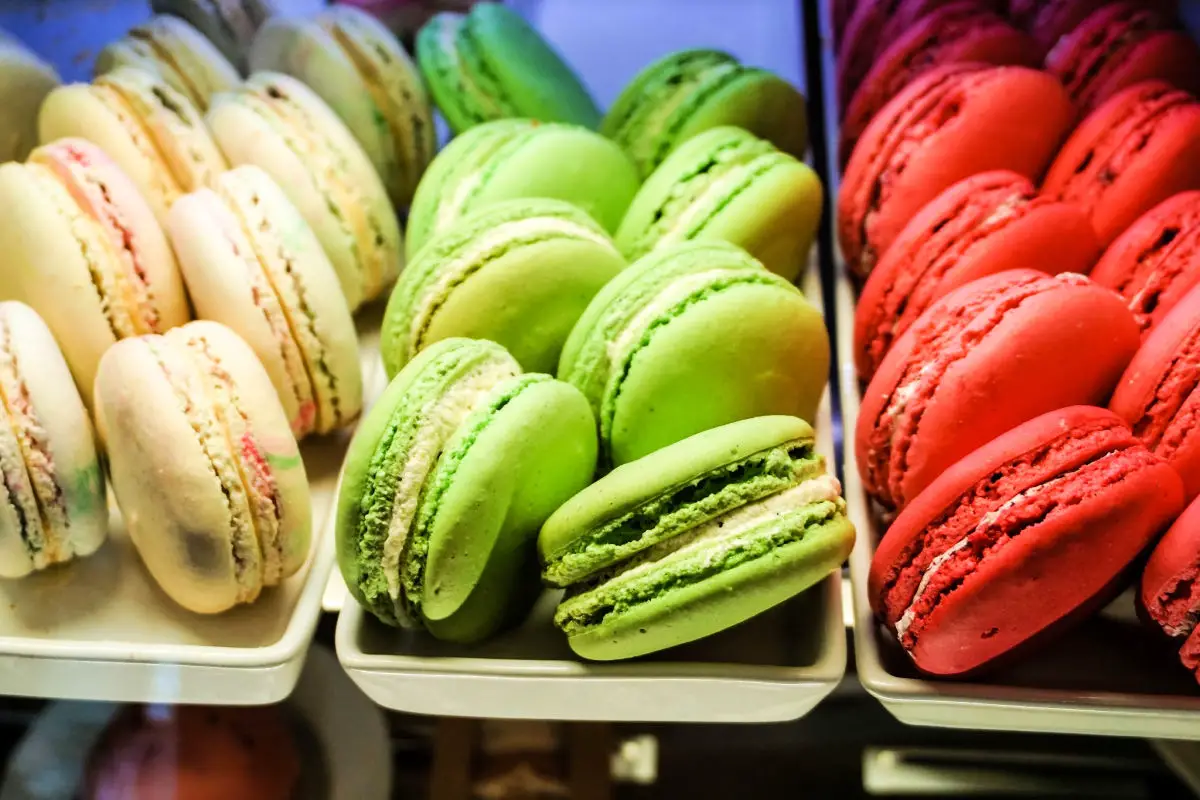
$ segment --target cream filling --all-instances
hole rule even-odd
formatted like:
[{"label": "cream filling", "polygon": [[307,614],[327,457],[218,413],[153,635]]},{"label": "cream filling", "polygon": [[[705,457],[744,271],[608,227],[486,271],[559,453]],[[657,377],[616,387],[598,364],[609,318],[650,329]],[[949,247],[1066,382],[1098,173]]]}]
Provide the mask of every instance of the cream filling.
[{"label": "cream filling", "polygon": [[[657,155],[657,149],[660,143],[657,136],[668,131],[672,120],[677,111],[693,97],[693,92],[705,83],[742,68],[738,63],[728,62],[710,67],[692,77],[687,83],[675,86],[669,96],[656,102],[651,106],[652,110],[639,120],[636,114],[631,116],[624,129],[616,137],[623,140],[637,162],[652,166]],[[640,131],[649,133],[631,141],[632,137]]]},{"label": "cream filling", "polygon": [[461,179],[446,198],[437,206],[433,227],[426,240],[443,231],[459,219],[469,199],[483,183],[483,176],[481,171],[476,171]]},{"label": "cream filling", "polygon": [[520,373],[515,362],[490,362],[472,371],[458,380],[445,392],[427,403],[419,411],[419,429],[410,448],[395,491],[387,535],[383,547],[382,565],[390,597],[396,602],[400,596],[400,563],[417,511],[422,490],[447,441],[496,384]]},{"label": "cream filling", "polygon": [[410,358],[420,347],[422,335],[433,315],[443,302],[450,289],[459,283],[470,273],[516,241],[537,237],[549,238],[555,236],[583,239],[602,245],[616,253],[615,245],[605,236],[582,224],[555,217],[539,217],[503,223],[472,240],[472,246],[460,252],[456,257],[437,268],[437,279],[425,287],[410,327],[409,350]]},{"label": "cream filling", "polygon": [[715,214],[720,203],[730,196],[733,189],[746,181],[747,177],[760,169],[764,161],[773,159],[779,154],[771,153],[756,158],[747,163],[731,168],[719,178],[708,183],[700,195],[693,199],[675,219],[674,223],[665,230],[653,245],[653,248],[663,244],[679,242],[690,238],[689,231],[695,223]]},{"label": "cream filling", "polygon": [[722,278],[739,276],[745,272],[745,267],[736,269],[725,268],[708,270],[679,278],[668,285],[630,319],[621,332],[608,343],[608,355],[610,362],[616,363],[638,343],[656,320],[706,286]]}]

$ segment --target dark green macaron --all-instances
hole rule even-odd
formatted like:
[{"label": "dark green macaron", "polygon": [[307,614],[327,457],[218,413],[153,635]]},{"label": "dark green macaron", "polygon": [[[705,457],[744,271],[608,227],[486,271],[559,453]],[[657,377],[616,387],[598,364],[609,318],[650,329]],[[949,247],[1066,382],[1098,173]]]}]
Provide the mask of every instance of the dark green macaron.
[{"label": "dark green macaron", "polygon": [[823,459],[815,453],[812,427],[801,420],[783,415],[746,419],[700,433],[620,467],[566,502],[543,526],[538,542],[545,582],[568,589],[554,619],[577,654],[597,661],[632,658],[698,639],[740,623],[810,587],[837,569],[851,551],[855,535],[836,479],[826,474]]},{"label": "dark green macaron", "polygon": [[596,293],[626,265],[609,236],[582,211],[568,203],[552,199],[506,200],[467,216],[429,241],[403,272],[388,304],[381,333],[381,351],[388,376],[396,374],[416,353],[433,342],[452,337],[484,338],[502,344],[527,371],[554,372],[567,335]]},{"label": "dark green macaron", "polygon": [[649,175],[675,147],[700,132],[719,126],[738,126],[774,143],[782,151],[801,159],[807,146],[806,100],[795,87],[769,71],[742,65],[731,54],[696,48],[667,55],[643,69],[623,91],[601,123],[601,131],[619,143],[632,156],[643,176]]},{"label": "dark green macaron", "polygon": [[596,295],[565,342],[557,375],[581,389],[597,415],[601,439],[601,465],[605,468],[631,461],[693,434],[741,419],[778,413],[813,419],[827,380],[831,348],[822,317],[798,289],[735,246],[722,242],[693,241],[657,249],[620,273]]},{"label": "dark green macaron", "polygon": [[417,33],[416,48],[418,62],[436,103],[452,129],[458,134],[482,122],[511,117],[528,117],[550,122],[565,122],[596,128],[601,114],[584,85],[562,58],[521,16],[499,3],[479,2],[465,15],[447,12],[436,15]]},{"label": "dark green macaron", "polygon": [[794,281],[805,265],[821,216],[823,192],[819,178],[807,165],[741,128],[724,126],[696,135],[671,153],[640,188],[618,230],[616,241],[629,260],[635,260],[656,247],[693,239],[719,239],[739,245],[775,273]]},{"label": "dark green macaron", "polygon": [[360,425],[347,455],[338,499],[336,537],[339,566],[350,592],[366,609],[387,624],[426,628],[438,638],[466,642],[482,639],[525,616],[538,593],[534,539],[542,523],[564,501],[587,485],[594,471],[596,452],[594,424],[586,402],[577,390],[546,375],[522,374],[515,360],[497,344],[469,339],[446,339],[425,350],[398,374]]}]

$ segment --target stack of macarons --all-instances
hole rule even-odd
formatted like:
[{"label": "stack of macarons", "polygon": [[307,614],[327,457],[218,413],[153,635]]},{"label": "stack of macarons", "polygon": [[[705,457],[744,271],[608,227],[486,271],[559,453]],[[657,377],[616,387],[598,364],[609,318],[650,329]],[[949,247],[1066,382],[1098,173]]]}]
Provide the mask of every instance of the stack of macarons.
[{"label": "stack of macarons", "polygon": [[[841,132],[845,158],[836,221],[841,254],[859,292],[851,347],[863,397],[853,429],[858,474],[884,532],[874,555],[868,591],[873,610],[920,670],[933,675],[963,675],[1004,663],[1097,608],[1134,580],[1143,558],[1178,517],[1180,521],[1154,552],[1141,583],[1146,616],[1180,641],[1184,664],[1197,671],[1200,655],[1193,633],[1200,597],[1187,591],[1200,567],[1200,525],[1181,512],[1200,490],[1200,460],[1193,452],[1191,407],[1200,342],[1200,100],[1200,52],[1160,2],[1010,4],[1004,21],[1002,3],[859,0],[842,37],[838,76],[847,111]],[[894,96],[864,114],[886,87]],[[1043,69],[1028,59],[1031,43]]]}]

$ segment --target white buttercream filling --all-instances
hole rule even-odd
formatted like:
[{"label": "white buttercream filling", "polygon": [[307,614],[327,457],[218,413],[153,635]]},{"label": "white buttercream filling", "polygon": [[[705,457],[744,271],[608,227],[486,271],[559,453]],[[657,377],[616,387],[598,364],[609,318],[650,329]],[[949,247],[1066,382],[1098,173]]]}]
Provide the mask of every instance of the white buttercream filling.
[{"label": "white buttercream filling", "polygon": [[695,223],[713,215],[719,203],[727,199],[733,188],[745,182],[749,176],[761,169],[764,161],[777,159],[778,153],[769,153],[754,159],[748,163],[728,168],[724,174],[709,183],[698,196],[692,200],[655,242],[655,247],[665,244],[679,242],[690,238],[689,232]]}]

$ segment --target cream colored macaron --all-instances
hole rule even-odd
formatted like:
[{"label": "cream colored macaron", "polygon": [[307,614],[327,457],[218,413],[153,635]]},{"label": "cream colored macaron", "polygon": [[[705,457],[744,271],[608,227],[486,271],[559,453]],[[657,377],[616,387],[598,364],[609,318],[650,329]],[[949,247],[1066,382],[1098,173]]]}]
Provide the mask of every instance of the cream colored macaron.
[{"label": "cream colored macaron", "polygon": [[38,112],[46,95],[59,85],[59,79],[55,70],[16,40],[0,30],[0,108],[3,112],[0,116],[0,162],[25,159],[37,142],[37,124]]},{"label": "cream colored macaron", "polygon": [[170,597],[185,608],[201,613],[217,613],[256,599],[264,587],[274,586],[301,569],[311,542],[311,503],[304,465],[274,387],[255,354],[235,333],[218,323],[199,320],[161,335],[123,340],[108,351],[100,365],[95,387],[97,427],[107,448],[112,483],[133,542],[151,575]]},{"label": "cream colored macaron", "polygon": [[170,213],[168,227],[197,315],[229,326],[250,344],[270,375],[296,436],[329,432],[355,419],[362,409],[362,381],[356,331],[333,268],[312,231],[282,190],[260,169],[247,164],[217,177],[212,189],[202,189],[179,200]]}]

